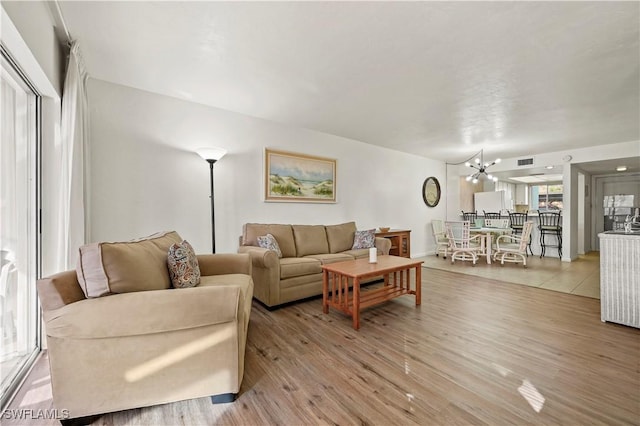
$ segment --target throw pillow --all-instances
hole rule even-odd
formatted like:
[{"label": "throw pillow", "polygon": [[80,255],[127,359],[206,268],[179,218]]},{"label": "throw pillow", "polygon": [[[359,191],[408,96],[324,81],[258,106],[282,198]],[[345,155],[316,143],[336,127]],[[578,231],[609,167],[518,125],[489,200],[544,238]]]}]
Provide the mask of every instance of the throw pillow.
[{"label": "throw pillow", "polygon": [[282,252],[275,237],[271,234],[265,234],[267,235],[257,237],[259,247],[275,251],[279,259],[283,257]]},{"label": "throw pillow", "polygon": [[185,288],[197,286],[200,282],[201,275],[197,258],[193,247],[185,239],[180,243],[175,243],[169,248],[168,253],[167,262],[171,281],[174,288]]},{"label": "throw pillow", "polygon": [[375,246],[375,228],[369,230],[357,231],[355,232],[354,243],[351,249],[366,249],[371,248]]}]

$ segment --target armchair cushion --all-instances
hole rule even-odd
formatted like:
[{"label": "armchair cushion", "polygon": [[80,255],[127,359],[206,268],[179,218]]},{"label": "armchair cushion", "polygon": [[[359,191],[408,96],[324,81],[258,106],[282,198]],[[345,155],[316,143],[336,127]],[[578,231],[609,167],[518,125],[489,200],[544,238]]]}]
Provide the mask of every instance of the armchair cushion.
[{"label": "armchair cushion", "polygon": [[76,271],[80,285],[87,298],[99,297],[114,293],[122,293],[142,291],[168,289],[171,285],[167,265],[167,255],[169,247],[175,243],[180,243],[182,239],[175,231],[154,234],[148,237],[127,242],[103,243],[94,243],[80,247]]},{"label": "armchair cushion", "polygon": [[197,258],[193,248],[185,239],[182,242],[173,244],[169,249],[167,261],[171,282],[174,288],[183,288],[194,287],[200,283],[200,271]]},{"label": "armchair cushion", "polygon": [[48,336],[61,338],[80,339],[92,339],[144,335],[187,329],[234,321],[242,288],[235,286],[199,286],[180,290],[163,290],[114,295],[109,297],[87,299],[67,305],[59,309],[44,312]]}]

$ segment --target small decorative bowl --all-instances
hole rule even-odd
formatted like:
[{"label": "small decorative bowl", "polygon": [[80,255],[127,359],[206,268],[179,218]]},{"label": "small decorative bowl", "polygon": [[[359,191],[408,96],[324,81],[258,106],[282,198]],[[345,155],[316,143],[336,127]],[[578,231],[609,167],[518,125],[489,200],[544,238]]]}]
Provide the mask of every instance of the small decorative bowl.
[{"label": "small decorative bowl", "polygon": [[388,227],[381,227],[379,228],[380,232],[387,232],[391,229]]}]

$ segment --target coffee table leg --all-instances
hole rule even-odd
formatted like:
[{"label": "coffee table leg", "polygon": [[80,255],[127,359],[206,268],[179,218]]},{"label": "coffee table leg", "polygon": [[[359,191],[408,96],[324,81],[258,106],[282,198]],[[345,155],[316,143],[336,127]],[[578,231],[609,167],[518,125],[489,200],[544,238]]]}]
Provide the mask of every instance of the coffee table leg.
[{"label": "coffee table leg", "polygon": [[359,278],[353,278],[353,304],[352,308],[353,328],[358,331],[360,324],[360,311],[359,313],[360,307],[360,283]]},{"label": "coffee table leg", "polygon": [[328,297],[328,271],[324,270],[323,273],[323,314],[327,314],[329,310]]},{"label": "coffee table leg", "polygon": [[416,287],[415,291],[416,301],[416,306],[422,305],[421,304],[421,265],[417,265],[419,266],[416,266],[416,275],[415,273],[416,279]]}]

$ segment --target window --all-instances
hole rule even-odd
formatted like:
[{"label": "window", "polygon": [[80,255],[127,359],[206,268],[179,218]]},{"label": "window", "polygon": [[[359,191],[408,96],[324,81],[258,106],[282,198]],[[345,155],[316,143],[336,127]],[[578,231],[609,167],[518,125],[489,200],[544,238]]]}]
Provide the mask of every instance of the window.
[{"label": "window", "polygon": [[563,210],[563,184],[545,184],[543,185],[531,185],[531,210]]},{"label": "window", "polygon": [[39,351],[39,315],[35,283],[39,268],[38,243],[38,173],[37,162],[39,134],[39,98],[7,53],[2,49],[0,104],[1,127],[0,164],[0,322],[1,336],[0,355],[1,401],[3,407]]}]

